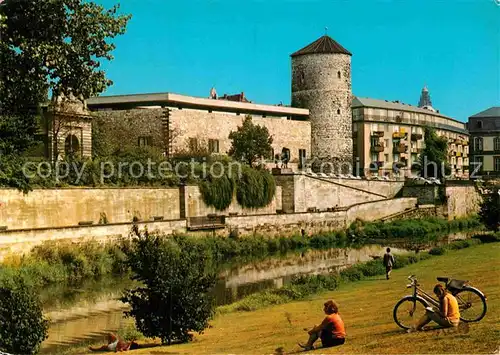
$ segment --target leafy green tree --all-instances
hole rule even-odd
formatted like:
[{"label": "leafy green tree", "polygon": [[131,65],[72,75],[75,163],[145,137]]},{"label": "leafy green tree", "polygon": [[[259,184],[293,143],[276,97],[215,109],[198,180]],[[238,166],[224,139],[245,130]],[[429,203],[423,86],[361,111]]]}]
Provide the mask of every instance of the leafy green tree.
[{"label": "leafy green tree", "polygon": [[[1,53],[8,59],[8,66],[2,66],[5,93],[2,92],[2,103],[4,108],[10,111],[18,106],[17,99],[37,97],[41,93],[46,93],[49,88],[55,97],[62,95],[87,98],[103,92],[112,82],[105,77],[105,72],[100,68],[102,59],[113,60],[111,52],[116,46],[108,40],[124,33],[130,16],[118,15],[118,5],[108,10],[102,6],[90,1],[78,0],[4,0],[0,7],[0,14],[3,20]],[[19,83],[24,90],[16,92]],[[29,89],[33,90],[33,95],[26,95]],[[36,86],[31,86],[34,82]]]},{"label": "leafy green tree", "polygon": [[487,228],[496,232],[500,229],[500,193],[499,195],[500,188],[497,187],[490,193],[484,196],[483,201],[481,204],[479,213],[481,220]]},{"label": "leafy green tree", "polygon": [[236,191],[237,200],[240,205],[246,208],[259,208],[264,207],[270,204],[274,198],[276,187],[275,180],[271,173],[264,169],[252,169],[246,166],[237,182]]},{"label": "leafy green tree", "polygon": [[[15,159],[14,155],[20,155],[32,145],[34,136],[38,129],[39,103],[47,101],[49,91],[56,97],[60,95],[82,99],[96,95],[102,92],[112,83],[100,68],[102,60],[112,60],[111,51],[116,47],[109,40],[124,32],[130,16],[118,15],[118,5],[108,10],[102,6],[86,0],[4,0],[0,5],[0,99],[0,153],[6,157],[0,165],[0,174],[13,170],[18,171],[18,165],[10,163]],[[23,182],[13,177],[0,178],[3,183],[7,181],[12,186],[25,185],[29,183],[25,177]]]},{"label": "leafy green tree", "polygon": [[273,140],[269,133],[268,129],[266,127],[253,124],[251,116],[246,116],[242,126],[238,127],[237,131],[232,131],[229,135],[229,137],[232,141],[232,145],[228,154],[237,160],[246,162],[248,165],[253,166],[262,156],[267,156],[272,149],[271,143],[272,145]]},{"label": "leafy green tree", "polygon": [[36,354],[38,351],[43,340],[47,339],[48,327],[48,322],[43,316],[41,304],[37,295],[32,288],[25,283],[22,278],[18,277],[0,287],[0,350],[15,354]]},{"label": "leafy green tree", "polygon": [[451,169],[447,160],[448,150],[448,143],[446,137],[439,137],[432,127],[426,127],[424,138],[425,147],[420,156],[419,162],[421,174],[421,176],[426,177],[444,178],[444,176],[450,174]]},{"label": "leafy green tree", "polygon": [[135,318],[136,328],[148,337],[159,337],[164,344],[174,341],[186,342],[191,339],[190,332],[201,332],[208,327],[208,321],[214,315],[215,305],[211,296],[208,291],[215,285],[215,274],[208,272],[209,259],[201,244],[185,243],[181,237],[171,238],[151,234],[147,232],[141,233],[135,228],[132,248],[125,251],[133,274],[133,279],[141,281],[143,286],[127,291],[122,301],[130,304],[131,310],[125,314]]}]

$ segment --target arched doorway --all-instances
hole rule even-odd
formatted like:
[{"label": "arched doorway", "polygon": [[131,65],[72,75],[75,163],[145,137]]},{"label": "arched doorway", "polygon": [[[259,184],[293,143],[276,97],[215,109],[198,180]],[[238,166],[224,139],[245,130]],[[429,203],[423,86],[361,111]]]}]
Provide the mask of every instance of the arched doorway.
[{"label": "arched doorway", "polygon": [[65,142],[65,155],[78,155],[80,151],[80,147],[78,138],[74,135],[70,134],[66,137]]},{"label": "arched doorway", "polygon": [[290,161],[291,157],[290,153],[290,149],[289,149],[285,147],[283,148],[282,149],[281,157],[282,163],[282,168],[288,168],[288,162]]}]

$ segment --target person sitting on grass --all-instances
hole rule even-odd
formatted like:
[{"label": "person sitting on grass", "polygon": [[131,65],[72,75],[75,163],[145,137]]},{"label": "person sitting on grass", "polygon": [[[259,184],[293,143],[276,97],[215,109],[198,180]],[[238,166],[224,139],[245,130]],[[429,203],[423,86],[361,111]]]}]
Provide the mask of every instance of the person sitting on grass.
[{"label": "person sitting on grass", "polygon": [[309,332],[310,337],[306,345],[299,343],[299,345],[306,350],[310,350],[314,349],[313,344],[319,338],[321,338],[322,346],[325,347],[331,347],[344,344],[346,334],[343,320],[338,313],[338,305],[332,300],[328,300],[324,305],[324,313],[327,315],[319,326],[314,326],[311,330],[303,329]]},{"label": "person sitting on grass", "polygon": [[123,341],[120,337],[112,333],[108,333],[107,340],[108,338],[108,344],[104,345],[99,348],[89,347],[89,350],[94,351],[112,351],[117,352],[126,351],[132,349],[136,349],[138,348],[138,344],[134,342],[127,342]]},{"label": "person sitting on grass", "polygon": [[441,284],[437,284],[433,291],[440,301],[440,310],[436,311],[430,307],[426,307],[426,314],[418,321],[416,325],[408,330],[409,333],[417,331],[423,330],[423,327],[431,321],[434,321],[442,327],[446,328],[459,326],[460,318],[459,307],[456,298],[444,288]]}]

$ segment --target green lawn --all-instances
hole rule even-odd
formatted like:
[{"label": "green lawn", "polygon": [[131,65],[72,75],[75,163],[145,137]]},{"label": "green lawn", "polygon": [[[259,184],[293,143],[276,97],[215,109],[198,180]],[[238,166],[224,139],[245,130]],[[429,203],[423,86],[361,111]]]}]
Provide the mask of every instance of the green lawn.
[{"label": "green lawn", "polygon": [[[302,329],[319,323],[322,319],[322,305],[326,299],[333,298],[339,303],[341,315],[346,325],[347,335],[346,344],[340,347],[327,349],[320,349],[310,352],[314,354],[353,353],[388,353],[392,354],[401,353],[433,353],[437,354],[452,353],[481,353],[492,354],[498,351],[500,344],[500,243],[479,245],[456,251],[393,271],[391,280],[377,277],[344,285],[338,290],[316,296],[306,301],[295,302],[251,312],[230,313],[218,316],[212,323],[212,327],[202,335],[197,335],[192,343],[167,347],[158,347],[133,351],[140,354],[272,354],[280,347],[285,354],[299,352],[297,342],[307,340],[307,334]],[[430,292],[435,284],[437,276],[451,276],[456,278],[470,280],[472,284],[482,290],[488,296],[488,312],[482,322],[470,324],[468,333],[443,334],[435,330],[426,332],[407,334],[395,324],[392,318],[393,307],[400,298],[408,293],[405,287],[407,282],[406,277],[411,274],[416,274],[423,288]],[[84,353],[82,348],[76,351]]]}]

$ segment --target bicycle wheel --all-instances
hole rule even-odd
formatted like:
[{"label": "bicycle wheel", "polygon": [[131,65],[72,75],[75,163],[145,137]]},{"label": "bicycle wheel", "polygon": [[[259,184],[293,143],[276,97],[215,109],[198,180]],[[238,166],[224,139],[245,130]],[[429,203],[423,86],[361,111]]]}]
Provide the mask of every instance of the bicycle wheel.
[{"label": "bicycle wheel", "polygon": [[394,307],[393,316],[394,320],[398,326],[404,329],[408,329],[416,323],[426,312],[425,308],[428,306],[426,302],[420,298],[415,298],[412,296],[406,296],[399,301]]},{"label": "bicycle wheel", "polygon": [[484,296],[474,288],[467,288],[459,290],[455,295],[459,305],[460,315],[460,319],[465,322],[477,322],[481,320],[485,315],[487,310],[486,300]]}]

